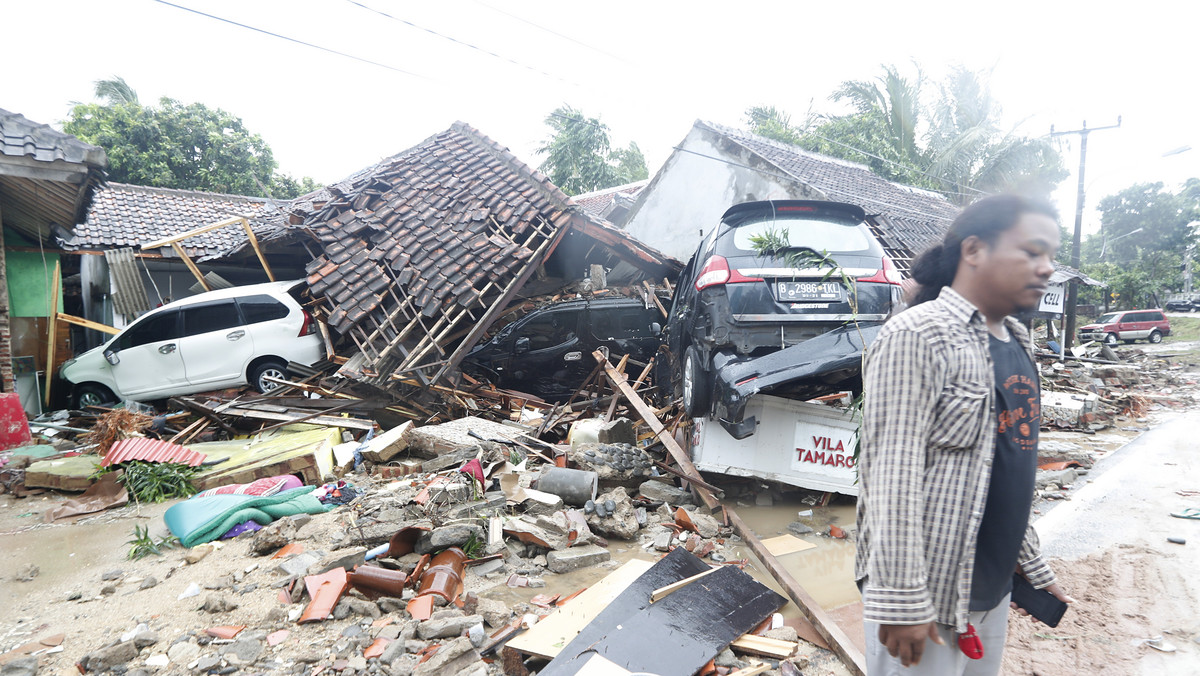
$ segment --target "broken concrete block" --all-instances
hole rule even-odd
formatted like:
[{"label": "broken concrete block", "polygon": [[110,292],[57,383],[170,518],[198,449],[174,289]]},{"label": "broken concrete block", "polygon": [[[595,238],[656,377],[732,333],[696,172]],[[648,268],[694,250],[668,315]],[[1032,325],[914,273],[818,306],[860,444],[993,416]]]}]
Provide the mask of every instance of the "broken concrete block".
[{"label": "broken concrete block", "polygon": [[665,502],[672,505],[689,504],[695,504],[690,491],[676,487],[664,481],[651,479],[642,483],[638,487],[638,493],[643,499]]},{"label": "broken concrete block", "polygon": [[359,546],[334,551],[320,558],[312,574],[323,574],[335,568],[342,568],[348,571],[365,562],[366,547]]},{"label": "broken concrete block", "polygon": [[585,545],[578,547],[574,547],[564,550],[551,551],[547,556],[548,569],[556,573],[562,573],[584,567],[598,564],[610,560],[611,554],[607,549],[594,545]]},{"label": "broken concrete block", "polygon": [[412,427],[412,421],[406,421],[400,425],[384,432],[370,441],[362,454],[363,458],[377,464],[383,464],[406,449],[408,445],[407,436]]},{"label": "broken concrete block", "polygon": [[316,564],[320,559],[316,554],[309,552],[305,552],[292,556],[286,559],[277,566],[275,570],[285,575],[298,577],[306,575],[310,567]]},{"label": "broken concrete block", "polygon": [[486,666],[481,662],[479,653],[472,644],[469,638],[462,636],[444,644],[433,657],[413,669],[412,676],[439,676],[443,674],[473,674],[482,666],[486,672]]},{"label": "broken concrete block", "polygon": [[423,534],[415,545],[415,551],[420,554],[438,551],[451,547],[462,547],[473,538],[478,542],[484,542],[484,531],[481,526],[474,524],[458,524],[433,529]]},{"label": "broken concrete block", "polygon": [[660,530],[653,535],[653,546],[658,551],[665,552],[669,550],[674,534],[668,530]]},{"label": "broken concrete block", "polygon": [[477,612],[491,628],[497,629],[508,624],[512,617],[512,611],[505,603],[484,597],[480,597],[476,609]]},{"label": "broken concrete block", "polygon": [[255,532],[251,542],[251,551],[256,554],[261,555],[271,554],[294,540],[297,528],[295,522],[289,519],[279,519]]},{"label": "broken concrete block", "polygon": [[136,658],[138,654],[138,650],[132,642],[122,642],[96,651],[86,656],[83,661],[85,667],[88,671],[101,672],[109,670],[115,666],[122,665]]},{"label": "broken concrete block", "polygon": [[623,487],[618,487],[597,497],[596,502],[596,510],[587,517],[587,524],[594,531],[606,536],[627,540],[635,538],[640,528],[636,514],[636,510],[631,500]]},{"label": "broken concrete block", "polygon": [[427,640],[458,636],[470,627],[483,621],[482,615],[464,615],[455,608],[435,612],[430,619],[420,623],[417,628],[417,635],[422,639]]}]

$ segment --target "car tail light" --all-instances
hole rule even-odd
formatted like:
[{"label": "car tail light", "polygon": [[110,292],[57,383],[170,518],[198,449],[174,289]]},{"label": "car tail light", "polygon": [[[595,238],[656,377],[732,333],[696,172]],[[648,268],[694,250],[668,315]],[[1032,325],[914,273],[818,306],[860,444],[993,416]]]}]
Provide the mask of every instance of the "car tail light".
[{"label": "car tail light", "polygon": [[856,281],[863,282],[868,282],[885,283],[899,285],[902,281],[902,276],[891,261],[887,256],[882,256],[881,268],[872,275],[867,277],[859,277]]},{"label": "car tail light", "polygon": [[701,270],[696,279],[694,286],[698,291],[709,287],[731,283],[762,282],[763,278],[754,278],[745,276],[735,269],[730,268],[726,259],[718,254],[710,257]]},{"label": "car tail light", "polygon": [[303,323],[299,333],[300,337],[311,335],[317,332],[316,322],[310,312],[306,310],[302,311],[303,317]]}]

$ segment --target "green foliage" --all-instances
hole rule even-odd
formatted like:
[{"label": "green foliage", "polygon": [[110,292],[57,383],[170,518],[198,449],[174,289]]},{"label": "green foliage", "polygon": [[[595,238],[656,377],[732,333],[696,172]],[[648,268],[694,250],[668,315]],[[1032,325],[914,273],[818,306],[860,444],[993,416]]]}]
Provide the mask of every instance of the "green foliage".
[{"label": "green foliage", "polygon": [[483,551],[484,543],[481,539],[477,538],[475,534],[471,534],[461,548],[466,555],[468,559],[473,559],[478,558]]},{"label": "green foliage", "polygon": [[850,104],[854,112],[838,116],[811,114],[802,125],[793,126],[788,116],[771,107],[754,107],[747,111],[748,126],[756,133],[820,153],[861,163],[890,180],[944,192],[954,201],[964,205],[984,193],[1013,192],[1045,198],[1068,174],[1057,151],[1044,140],[1021,137],[999,128],[1001,108],[991,95],[983,74],[958,68],[937,86],[932,104],[927,102],[928,87],[918,67],[914,76],[905,78],[896,67],[884,65],[883,75],[873,80],[846,80],[830,95],[832,100]]},{"label": "green foliage", "polygon": [[[1091,302],[1116,309],[1147,307],[1164,303],[1167,294],[1182,289],[1184,282],[1182,273],[1184,258],[1198,241],[1193,223],[1200,220],[1200,179],[1188,179],[1178,192],[1168,191],[1162,183],[1137,184],[1100,200],[1101,231],[1087,238],[1080,247],[1084,273],[1109,285],[1107,289],[1080,287],[1081,302]],[[1118,293],[1118,299],[1112,299],[1110,293]]]},{"label": "green foliage", "polygon": [[179,546],[180,542],[175,536],[165,536],[156,540],[150,534],[147,526],[134,525],[133,538],[125,543],[132,546],[126,558],[136,560],[151,555],[162,555],[164,549],[171,549]]},{"label": "green foliage", "polygon": [[546,159],[539,168],[561,189],[568,195],[577,195],[644,179],[649,176],[644,157],[636,144],[632,143],[626,148],[612,149],[608,126],[600,122],[599,118],[586,118],[580,111],[565,105],[555,110],[544,119],[552,131],[550,139],[537,150],[538,154],[546,155]]},{"label": "green foliage", "polygon": [[197,492],[190,482],[200,472],[201,468],[178,463],[158,463],[135,460],[108,467],[109,472],[117,466],[125,471],[119,480],[136,502],[159,503],[171,498],[191,496]]},{"label": "green foliage", "polygon": [[821,278],[825,282],[836,275],[836,281],[846,289],[852,313],[856,315],[858,310],[857,297],[857,286],[840,265],[829,256],[827,251],[821,252],[808,248],[796,248],[790,242],[789,232],[785,229],[768,228],[760,234],[751,236],[750,240],[752,248],[761,256],[769,256],[782,259],[785,265],[793,270],[813,268],[827,268]]},{"label": "green foliage", "polygon": [[157,187],[198,190],[252,196],[287,198],[307,192],[314,182],[306,177],[299,182],[287,175],[277,175],[272,151],[262,137],[247,130],[241,119],[221,109],[212,109],[200,103],[186,104],[163,96],[156,106],[144,106],[139,103],[136,92],[121,78],[96,81],[96,95],[107,103],[75,104],[63,130],[106,150],[108,158],[108,178],[112,181]]}]

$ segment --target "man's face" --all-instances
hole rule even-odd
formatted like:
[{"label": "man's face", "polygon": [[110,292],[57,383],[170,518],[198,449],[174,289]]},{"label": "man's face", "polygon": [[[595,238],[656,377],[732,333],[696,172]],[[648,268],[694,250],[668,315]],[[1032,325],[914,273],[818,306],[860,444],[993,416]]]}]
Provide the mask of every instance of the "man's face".
[{"label": "man's face", "polygon": [[984,302],[997,308],[1006,308],[1007,314],[1036,309],[1054,270],[1053,260],[1060,246],[1060,234],[1056,222],[1048,216],[1034,213],[1024,213],[1013,227],[1001,233],[992,247],[983,246],[979,252],[977,271],[981,278],[981,288],[985,296]]}]

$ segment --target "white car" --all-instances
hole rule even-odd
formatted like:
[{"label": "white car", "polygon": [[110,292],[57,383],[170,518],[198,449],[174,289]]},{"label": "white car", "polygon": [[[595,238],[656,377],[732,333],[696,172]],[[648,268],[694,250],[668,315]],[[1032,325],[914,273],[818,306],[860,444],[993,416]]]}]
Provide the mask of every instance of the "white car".
[{"label": "white car", "polygon": [[172,302],[148,312],[102,345],[64,363],[59,375],[72,384],[72,404],[80,407],[118,400],[143,401],[249,384],[263,393],[277,386],[266,378],[283,378],[288,361],[309,365],[324,357],[323,343],[314,319],[289,292],[303,282],[299,280],[250,285],[212,291]]}]

